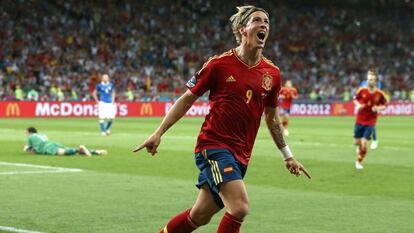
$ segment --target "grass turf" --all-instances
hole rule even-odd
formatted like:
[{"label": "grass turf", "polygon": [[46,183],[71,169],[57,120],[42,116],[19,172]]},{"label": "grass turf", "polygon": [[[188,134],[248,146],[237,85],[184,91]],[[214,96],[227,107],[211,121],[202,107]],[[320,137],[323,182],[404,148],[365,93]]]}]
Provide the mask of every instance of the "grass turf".
[{"label": "grass turf", "polygon": [[[39,119],[0,119],[0,161],[4,162],[33,164],[84,169],[78,173],[57,173],[0,175],[0,225],[43,232],[157,232],[172,216],[193,204],[197,194],[195,186],[198,172],[195,166],[192,154],[195,142],[203,118],[184,118],[171,129],[162,139],[158,154],[154,158],[143,152],[135,154],[130,151],[145,139],[160,122],[161,118],[128,118],[116,119],[109,137],[100,137],[98,121],[92,118],[72,119]],[[296,156],[312,174],[313,180],[291,176],[284,167],[279,155],[263,124],[259,132],[245,181],[249,192],[250,212],[243,225],[242,232],[379,232],[414,232],[414,189],[412,184],[414,176],[414,121],[412,117],[380,117],[377,129],[380,144],[378,150],[368,151],[363,172],[354,169],[355,148],[352,144],[354,117],[293,117],[290,122],[288,142]],[[30,125],[37,127],[40,132],[47,134],[50,139],[71,146],[86,145],[92,148],[105,148],[110,152],[107,156],[90,158],[78,156],[63,157],[26,155],[22,150],[25,140],[24,130]],[[195,232],[215,232],[223,212],[219,212],[209,225],[201,228]],[[40,169],[0,165],[0,172],[36,170]]]}]

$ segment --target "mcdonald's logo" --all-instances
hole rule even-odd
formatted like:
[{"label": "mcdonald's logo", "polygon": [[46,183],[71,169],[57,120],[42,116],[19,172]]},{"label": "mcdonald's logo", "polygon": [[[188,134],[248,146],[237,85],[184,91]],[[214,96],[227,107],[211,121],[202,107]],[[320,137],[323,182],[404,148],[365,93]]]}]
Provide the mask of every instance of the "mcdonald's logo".
[{"label": "mcdonald's logo", "polygon": [[345,115],[347,114],[347,110],[345,106],[342,104],[335,104],[334,106],[333,115]]},{"label": "mcdonald's logo", "polygon": [[18,104],[16,103],[9,103],[6,108],[6,117],[13,116],[20,116],[20,108]]},{"label": "mcdonald's logo", "polygon": [[338,114],[341,113],[342,110],[343,112],[344,106],[341,104],[336,104],[334,108],[334,114]]},{"label": "mcdonald's logo", "polygon": [[141,106],[140,111],[140,115],[143,115],[141,116],[145,115],[152,116],[153,114],[153,109],[151,104],[149,103],[143,103]]}]

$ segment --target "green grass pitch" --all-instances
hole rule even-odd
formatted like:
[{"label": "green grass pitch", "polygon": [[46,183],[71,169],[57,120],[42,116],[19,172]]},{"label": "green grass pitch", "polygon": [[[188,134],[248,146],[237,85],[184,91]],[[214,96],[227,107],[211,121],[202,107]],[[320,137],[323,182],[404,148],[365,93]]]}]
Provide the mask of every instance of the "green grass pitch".
[{"label": "green grass pitch", "polygon": [[[94,118],[64,119],[38,119],[0,119],[0,180],[0,225],[33,231],[66,233],[113,232],[134,232],[145,233],[158,232],[174,214],[192,206],[198,191],[195,187],[198,172],[193,159],[193,149],[203,118],[184,118],[164,135],[157,155],[153,157],[143,152],[134,155],[131,150],[143,141],[160,123],[161,118],[120,118],[115,120],[110,137],[99,136],[98,120]],[[356,153],[352,141],[354,117],[291,117],[288,142],[293,152],[312,174],[313,179],[292,176],[284,167],[278,151],[272,141],[263,122],[256,141],[251,162],[245,180],[250,198],[250,210],[241,231],[248,233],[274,232],[335,233],[383,232],[414,233],[414,117],[380,117],[377,129],[379,140],[379,149],[369,151],[362,172],[354,169]],[[109,152],[107,156],[90,158],[81,156],[63,157],[26,155],[22,150],[26,140],[24,132],[29,125],[35,126],[52,140],[71,146],[83,144],[93,148],[106,148]],[[82,172],[30,173],[20,173],[26,171],[51,171],[43,168],[8,165],[3,162],[29,164],[82,169]],[[195,231],[202,233],[215,232],[224,211],[213,217],[212,223]]]}]

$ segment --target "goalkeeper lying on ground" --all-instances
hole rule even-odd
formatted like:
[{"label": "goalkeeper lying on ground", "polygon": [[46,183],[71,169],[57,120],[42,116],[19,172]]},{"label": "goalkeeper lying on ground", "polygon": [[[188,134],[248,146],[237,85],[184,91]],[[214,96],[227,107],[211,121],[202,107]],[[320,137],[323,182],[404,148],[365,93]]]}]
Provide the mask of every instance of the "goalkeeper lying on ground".
[{"label": "goalkeeper lying on ground", "polygon": [[28,144],[24,147],[24,151],[34,154],[53,155],[72,155],[79,154],[87,156],[96,155],[103,155],[107,153],[107,151],[102,149],[98,150],[88,149],[85,145],[80,145],[79,148],[75,148],[67,147],[59,143],[54,142],[49,140],[45,134],[39,134],[35,127],[28,127],[26,132],[28,139]]}]

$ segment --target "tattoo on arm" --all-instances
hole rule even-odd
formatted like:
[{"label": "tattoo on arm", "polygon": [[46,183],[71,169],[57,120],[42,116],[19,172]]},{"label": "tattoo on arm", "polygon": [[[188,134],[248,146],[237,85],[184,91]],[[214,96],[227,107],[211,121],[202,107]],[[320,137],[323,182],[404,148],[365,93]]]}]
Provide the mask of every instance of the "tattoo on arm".
[{"label": "tattoo on arm", "polygon": [[282,128],[281,123],[277,115],[275,118],[273,121],[273,123],[270,128],[270,133],[275,143],[279,149],[280,149],[286,146],[286,143],[283,137]]}]

